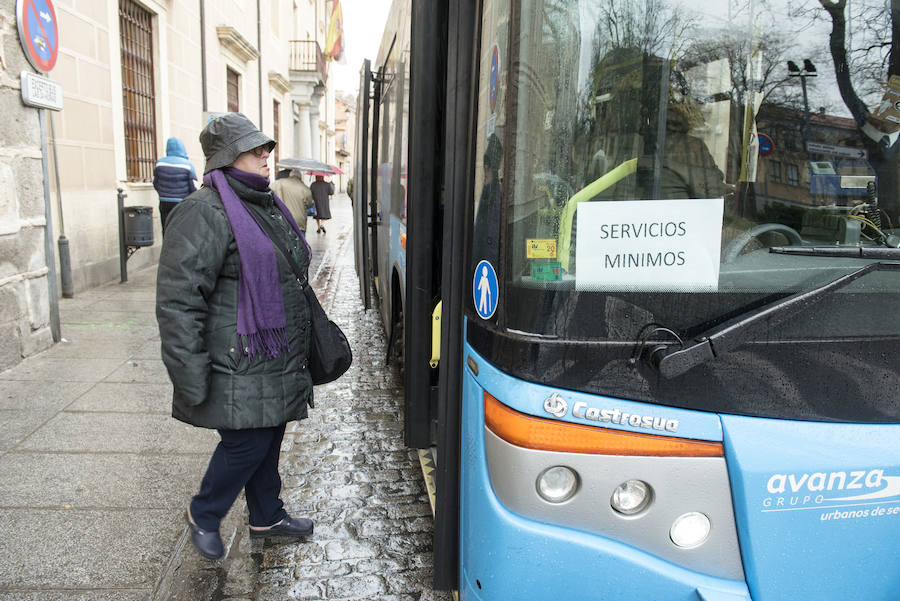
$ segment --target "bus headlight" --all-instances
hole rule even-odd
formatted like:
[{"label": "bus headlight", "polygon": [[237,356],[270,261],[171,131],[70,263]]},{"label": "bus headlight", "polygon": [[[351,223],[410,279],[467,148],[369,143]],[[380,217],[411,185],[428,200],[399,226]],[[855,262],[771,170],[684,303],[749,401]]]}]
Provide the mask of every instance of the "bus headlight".
[{"label": "bus headlight", "polygon": [[710,533],[711,527],[710,520],[705,514],[697,512],[689,512],[678,517],[673,523],[670,529],[670,538],[675,545],[681,548],[693,548],[702,545],[707,539]]},{"label": "bus headlight", "polygon": [[641,512],[648,507],[652,499],[652,489],[649,484],[640,480],[631,479],[621,484],[614,490],[610,500],[610,503],[613,509],[619,513],[628,516],[634,515]]},{"label": "bus headlight", "polygon": [[574,495],[578,488],[579,480],[577,473],[570,468],[563,466],[554,466],[545,470],[538,476],[536,484],[537,491],[542,498],[551,503],[561,503],[568,500]]}]

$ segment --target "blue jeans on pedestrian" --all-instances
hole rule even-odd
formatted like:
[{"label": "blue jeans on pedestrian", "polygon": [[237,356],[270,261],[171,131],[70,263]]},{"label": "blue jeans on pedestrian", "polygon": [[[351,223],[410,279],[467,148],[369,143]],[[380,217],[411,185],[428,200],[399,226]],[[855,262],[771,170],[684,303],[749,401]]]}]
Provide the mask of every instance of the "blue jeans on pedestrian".
[{"label": "blue jeans on pedestrian", "polygon": [[200,490],[190,503],[190,512],[195,524],[203,530],[215,531],[243,488],[248,508],[250,525],[256,527],[267,527],[275,524],[288,516],[279,497],[282,483],[278,470],[280,450],[285,428],[284,424],[275,427],[235,430],[218,430],[221,439],[211,458],[206,472],[202,480]]}]

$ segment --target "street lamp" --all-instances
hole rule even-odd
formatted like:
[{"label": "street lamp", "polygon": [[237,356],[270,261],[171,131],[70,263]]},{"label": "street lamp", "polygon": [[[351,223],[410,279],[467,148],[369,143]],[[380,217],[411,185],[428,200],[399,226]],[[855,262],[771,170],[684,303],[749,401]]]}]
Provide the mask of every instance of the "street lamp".
[{"label": "street lamp", "polygon": [[[809,77],[817,77],[817,70],[809,58],[803,60],[803,67],[802,71],[794,61],[787,61],[788,73],[790,77],[800,77],[804,107],[804,123],[802,133],[804,147],[807,152],[808,163],[807,167],[809,170],[812,160],[812,154],[809,150],[808,140],[810,116],[806,80]],[[812,204],[816,204],[815,197]]]},{"label": "street lamp", "polygon": [[805,129],[808,128],[810,119],[808,99],[807,93],[806,78],[818,76],[816,68],[810,59],[803,59],[803,67],[802,71],[794,61],[787,61],[788,71],[788,75],[792,77],[799,77],[801,82],[803,97],[805,116]]},{"label": "street lamp", "polygon": [[803,69],[800,69],[794,61],[788,61],[788,77],[800,77],[800,86],[803,90],[803,104],[804,118],[806,122],[806,127],[809,127],[809,100],[806,95],[806,77],[815,77],[819,74],[816,71],[816,67],[807,57],[803,61]]}]

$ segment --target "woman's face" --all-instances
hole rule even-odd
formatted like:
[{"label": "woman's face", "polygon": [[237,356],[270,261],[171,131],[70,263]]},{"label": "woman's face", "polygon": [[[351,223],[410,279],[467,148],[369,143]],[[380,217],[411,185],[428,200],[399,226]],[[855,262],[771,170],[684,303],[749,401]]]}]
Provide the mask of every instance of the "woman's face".
[{"label": "woman's face", "polygon": [[268,179],[269,175],[268,159],[270,154],[265,146],[260,146],[249,151],[240,154],[231,166],[237,169],[262,176]]}]

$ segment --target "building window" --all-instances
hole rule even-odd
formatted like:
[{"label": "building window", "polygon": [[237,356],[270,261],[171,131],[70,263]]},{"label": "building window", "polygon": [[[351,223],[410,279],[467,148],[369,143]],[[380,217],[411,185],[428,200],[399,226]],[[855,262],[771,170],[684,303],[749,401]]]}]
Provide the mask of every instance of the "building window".
[{"label": "building window", "polygon": [[119,22],[126,160],[128,181],[151,181],[156,156],[155,106],[152,15],[132,0],[119,0]]},{"label": "building window", "polygon": [[795,186],[799,186],[799,170],[797,165],[793,164],[787,164],[787,176],[788,184]]},{"label": "building window", "polygon": [[769,180],[772,182],[778,183],[782,181],[782,163],[779,161],[769,161]]},{"label": "building window", "polygon": [[236,72],[229,68],[226,68],[227,74],[227,79],[226,83],[227,91],[227,108],[229,112],[238,112],[240,109],[239,99],[240,83],[240,75]]},{"label": "building window", "polygon": [[280,104],[277,100],[273,100],[273,117],[274,139],[276,143],[274,150],[274,166],[276,167],[279,160],[280,135]]}]

